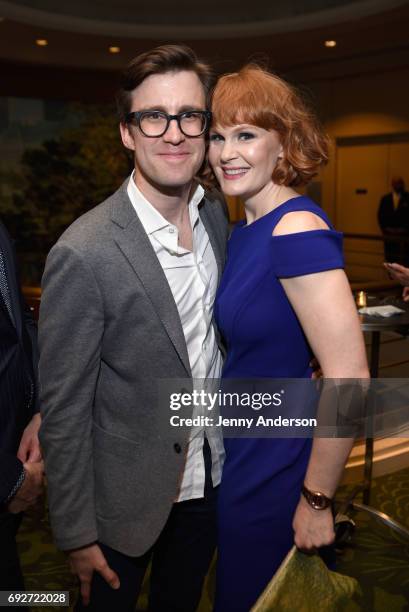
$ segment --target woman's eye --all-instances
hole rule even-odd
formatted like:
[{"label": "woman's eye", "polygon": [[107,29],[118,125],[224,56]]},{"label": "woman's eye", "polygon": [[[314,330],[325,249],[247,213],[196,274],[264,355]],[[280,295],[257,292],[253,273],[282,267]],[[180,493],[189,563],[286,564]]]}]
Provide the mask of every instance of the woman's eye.
[{"label": "woman's eye", "polygon": [[219,134],[215,133],[211,134],[210,133],[209,140],[213,142],[220,141],[222,140],[222,138]]},{"label": "woman's eye", "polygon": [[239,140],[249,140],[254,138],[255,137],[254,134],[253,134],[249,132],[240,132],[238,136]]}]

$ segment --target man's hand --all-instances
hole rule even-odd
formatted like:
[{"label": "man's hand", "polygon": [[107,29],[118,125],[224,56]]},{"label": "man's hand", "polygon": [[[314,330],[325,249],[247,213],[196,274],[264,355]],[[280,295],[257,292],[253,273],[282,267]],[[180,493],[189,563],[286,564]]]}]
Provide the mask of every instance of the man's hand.
[{"label": "man's hand", "polygon": [[69,551],[69,561],[71,570],[73,574],[77,575],[80,581],[80,588],[83,605],[88,605],[90,601],[91,582],[94,571],[97,571],[114,590],[120,588],[120,582],[116,573],[109,567],[100,547],[96,543],[82,548]]},{"label": "man's hand", "polygon": [[302,495],[300,501],[297,507],[293,520],[294,538],[294,542],[298,549],[302,551],[310,554],[316,551],[317,548],[331,544],[335,541],[334,522],[332,512],[330,507],[324,510],[316,510],[310,506]]},{"label": "man's hand", "polygon": [[28,462],[39,462],[42,458],[39,440],[38,437],[38,433],[41,423],[41,417],[39,413],[36,413],[31,420],[23,432],[18,451],[17,456],[23,463]]},{"label": "man's hand", "polygon": [[409,287],[404,287],[402,294],[403,299],[405,302],[409,302]]},{"label": "man's hand", "polygon": [[42,461],[32,463],[30,462],[24,463],[25,477],[22,484],[7,506],[8,511],[14,514],[27,510],[30,506],[34,505],[43,491],[43,483],[44,465]]}]

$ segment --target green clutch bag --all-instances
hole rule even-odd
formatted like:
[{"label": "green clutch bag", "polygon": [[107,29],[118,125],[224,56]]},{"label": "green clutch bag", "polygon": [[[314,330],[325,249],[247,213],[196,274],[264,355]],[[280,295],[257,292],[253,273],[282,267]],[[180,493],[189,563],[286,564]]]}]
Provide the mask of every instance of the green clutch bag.
[{"label": "green clutch bag", "polygon": [[302,553],[294,546],[291,550],[266,588],[250,611],[253,612],[300,612],[333,612],[342,610],[350,601],[354,594],[360,594],[360,587],[355,579],[329,570],[321,558],[317,555],[309,555]]}]

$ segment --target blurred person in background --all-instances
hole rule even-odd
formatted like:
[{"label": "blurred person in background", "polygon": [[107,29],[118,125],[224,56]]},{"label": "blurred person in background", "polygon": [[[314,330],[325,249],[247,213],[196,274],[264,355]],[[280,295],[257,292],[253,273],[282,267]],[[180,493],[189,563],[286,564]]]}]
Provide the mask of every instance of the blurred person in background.
[{"label": "blurred person in background", "polygon": [[378,211],[378,222],[381,230],[384,236],[384,244],[385,260],[388,262],[397,262],[401,264],[409,265],[409,252],[405,244],[394,238],[409,236],[409,194],[405,189],[405,184],[402,177],[396,176],[391,179],[392,191],[381,198]]}]

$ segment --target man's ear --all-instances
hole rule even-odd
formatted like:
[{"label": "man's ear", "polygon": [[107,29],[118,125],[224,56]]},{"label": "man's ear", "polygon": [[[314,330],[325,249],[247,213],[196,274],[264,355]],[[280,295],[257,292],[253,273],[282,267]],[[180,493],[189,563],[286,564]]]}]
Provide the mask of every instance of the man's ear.
[{"label": "man's ear", "polygon": [[121,122],[119,125],[120,128],[121,138],[124,146],[129,149],[134,151],[135,150],[135,146],[133,138],[130,129],[129,125]]}]

